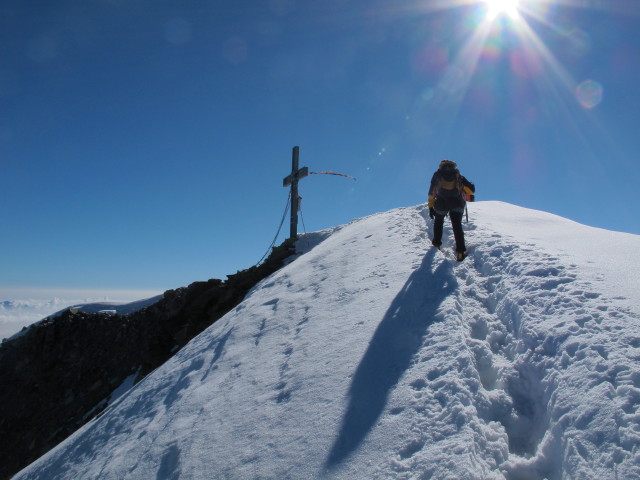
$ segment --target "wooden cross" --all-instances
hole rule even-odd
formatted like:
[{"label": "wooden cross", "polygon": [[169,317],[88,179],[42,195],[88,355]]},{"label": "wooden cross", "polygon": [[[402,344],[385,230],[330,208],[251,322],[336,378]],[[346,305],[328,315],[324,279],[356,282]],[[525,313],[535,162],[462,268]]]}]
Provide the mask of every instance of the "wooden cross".
[{"label": "wooden cross", "polygon": [[291,186],[291,209],[290,232],[290,238],[288,239],[295,241],[297,237],[298,211],[300,206],[300,198],[298,194],[298,181],[309,175],[308,167],[298,168],[299,160],[299,146],[293,147],[292,160],[292,173],[283,179],[283,187]]}]

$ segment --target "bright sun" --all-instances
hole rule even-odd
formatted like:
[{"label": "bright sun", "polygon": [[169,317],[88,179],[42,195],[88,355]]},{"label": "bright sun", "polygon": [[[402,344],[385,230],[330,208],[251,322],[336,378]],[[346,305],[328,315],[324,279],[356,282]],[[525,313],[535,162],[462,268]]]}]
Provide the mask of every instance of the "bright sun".
[{"label": "bright sun", "polygon": [[514,19],[518,14],[518,8],[519,0],[484,0],[487,5],[487,17],[492,20],[501,15],[506,15]]}]

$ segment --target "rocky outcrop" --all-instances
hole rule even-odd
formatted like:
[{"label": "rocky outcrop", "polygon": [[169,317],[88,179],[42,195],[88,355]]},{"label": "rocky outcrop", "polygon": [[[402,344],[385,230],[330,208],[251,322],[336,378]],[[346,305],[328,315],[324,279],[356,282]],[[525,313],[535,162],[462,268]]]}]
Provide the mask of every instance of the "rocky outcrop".
[{"label": "rocky outcrop", "polygon": [[0,478],[6,479],[48,451],[106,408],[113,392],[128,379],[140,380],[167,360],[193,338],[237,305],[254,285],[281,267],[285,258],[292,254],[291,245],[286,242],[274,250],[263,264],[228,276],[226,281],[214,279],[167,291],[160,301],[137,312],[127,315],[90,314],[71,309],[52,319],[47,319],[32,326],[13,338],[4,341],[0,347],[0,449],[3,458],[0,464]]}]

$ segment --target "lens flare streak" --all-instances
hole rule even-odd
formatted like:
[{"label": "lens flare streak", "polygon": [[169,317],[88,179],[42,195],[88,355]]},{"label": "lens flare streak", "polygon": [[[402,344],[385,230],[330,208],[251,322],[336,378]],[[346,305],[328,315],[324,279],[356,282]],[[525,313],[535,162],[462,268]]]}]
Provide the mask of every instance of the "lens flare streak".
[{"label": "lens flare streak", "polygon": [[491,29],[490,24],[481,24],[471,34],[446,69],[435,89],[429,89],[429,94],[425,100],[429,102],[432,107],[437,109],[441,114],[439,123],[447,130],[451,129],[462,105],[470,84],[481,60],[484,48]]},{"label": "lens flare streak", "polygon": [[[567,63],[563,63],[554,53],[555,42],[562,42],[562,53],[577,58],[588,54],[591,48],[589,33],[566,23],[568,15],[557,16],[566,24],[557,24],[556,19],[557,7],[603,9],[605,5],[584,0],[439,0],[423,3],[419,9],[421,13],[459,9],[463,15],[457,34],[463,34],[463,40],[454,43],[429,41],[413,58],[413,68],[429,82],[437,74],[437,84],[423,85],[411,115],[406,115],[407,119],[438,117],[438,127],[444,134],[439,138],[449,138],[467,101],[473,107],[492,109],[506,104],[503,98],[506,92],[534,93],[535,97],[515,99],[516,104],[526,106],[527,110],[523,114],[529,118],[559,117],[565,119],[567,130],[573,132],[587,147],[594,131],[605,134],[596,117],[587,113],[597,108],[604,100],[605,87],[594,79],[574,78]],[[420,126],[413,127],[416,132],[431,132],[435,127],[428,121]],[[620,10],[620,0],[611,0],[612,10]],[[511,76],[504,76],[503,62],[507,62]]]},{"label": "lens flare streak", "polygon": [[[448,92],[455,102],[455,107],[459,108],[462,102],[461,96],[466,92],[481,60],[495,60],[499,58],[503,47],[492,33],[497,28],[513,33],[519,41],[518,47],[510,55],[512,71],[518,75],[532,77],[546,96],[551,92],[555,102],[566,103],[566,96],[558,89],[558,85],[562,86],[567,93],[585,109],[593,109],[603,100],[603,86],[593,80],[581,82],[575,80],[527,22],[526,17],[533,17],[556,33],[562,33],[561,28],[555,25],[547,18],[549,5],[554,2],[542,0],[532,7],[532,3],[521,0],[483,0],[474,2],[478,6],[483,3],[487,10],[484,21],[479,23],[443,76],[436,90]],[[500,14],[508,17],[508,24],[496,26],[495,22]],[[560,0],[554,3],[575,6],[575,2],[568,0]]]}]

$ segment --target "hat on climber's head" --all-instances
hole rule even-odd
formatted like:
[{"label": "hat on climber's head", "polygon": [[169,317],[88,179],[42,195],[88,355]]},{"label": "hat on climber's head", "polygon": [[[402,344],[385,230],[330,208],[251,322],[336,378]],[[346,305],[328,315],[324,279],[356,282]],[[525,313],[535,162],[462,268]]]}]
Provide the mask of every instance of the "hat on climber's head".
[{"label": "hat on climber's head", "polygon": [[439,168],[448,167],[452,167],[457,168],[457,164],[451,160],[445,159],[440,162]]}]

